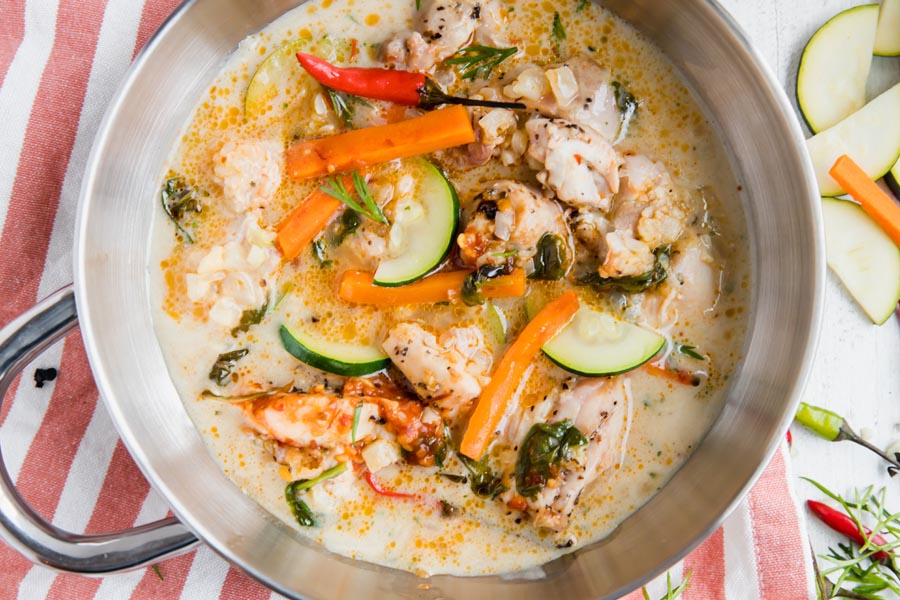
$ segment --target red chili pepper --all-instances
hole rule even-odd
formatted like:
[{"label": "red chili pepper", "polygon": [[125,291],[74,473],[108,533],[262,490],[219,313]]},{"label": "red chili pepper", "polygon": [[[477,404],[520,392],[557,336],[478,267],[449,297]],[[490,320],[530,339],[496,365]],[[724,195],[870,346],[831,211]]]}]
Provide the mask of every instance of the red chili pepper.
[{"label": "red chili pepper", "polygon": [[383,489],[374,478],[370,471],[366,470],[364,477],[366,481],[373,491],[380,495],[393,498],[410,499],[418,499],[415,494],[404,493]]},{"label": "red chili pepper", "polygon": [[297,53],[297,59],[306,71],[317,81],[330,89],[370,99],[382,100],[405,105],[429,108],[442,104],[455,104],[516,109],[524,109],[525,105],[520,103],[487,101],[447,95],[430,79],[423,74],[392,69],[349,67],[345,68],[337,67],[318,57],[304,53]]},{"label": "red chili pepper", "polygon": [[[823,523],[833,530],[846,536],[858,545],[863,546],[866,542],[864,535],[858,528],[856,523],[850,516],[838,511],[823,503],[812,500],[807,500],[808,507]],[[888,543],[881,535],[872,533],[868,528],[864,528],[865,534],[869,537],[870,546],[883,546]],[[890,561],[892,553],[882,550],[873,554],[872,558],[878,561]]]},{"label": "red chili pepper", "polygon": [[788,429],[786,433],[786,439],[789,446],[790,447],[792,447],[793,441],[792,433],[790,429]]}]

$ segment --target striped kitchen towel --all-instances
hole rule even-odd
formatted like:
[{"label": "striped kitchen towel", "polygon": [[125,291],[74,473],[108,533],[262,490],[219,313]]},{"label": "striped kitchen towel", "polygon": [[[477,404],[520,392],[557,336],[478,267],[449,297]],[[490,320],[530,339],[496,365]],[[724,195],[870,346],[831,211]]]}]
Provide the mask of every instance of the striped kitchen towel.
[{"label": "striped kitchen towel", "polygon": [[[84,166],[102,114],[135,55],[179,2],[169,0],[0,0],[0,297],[0,327],[51,292],[71,281],[74,217]],[[168,514],[164,501],[152,490],[130,458],[98,398],[79,335],[73,335],[38,359],[34,367],[56,367],[60,376],[38,388],[29,369],[0,410],[0,436],[7,468],[27,502],[56,525],[69,531],[94,533],[121,529],[158,519]],[[786,450],[779,451],[754,490],[719,530],[672,570],[673,580],[680,581],[683,571],[693,573],[686,600],[745,599],[791,600],[810,597],[810,570],[804,522],[794,499]],[[158,564],[158,571],[149,569],[97,579],[58,574],[34,565],[0,544],[0,599],[173,598],[231,598],[244,600],[278,597],[204,548]],[[651,596],[660,597],[665,582],[658,580],[650,585]]]}]

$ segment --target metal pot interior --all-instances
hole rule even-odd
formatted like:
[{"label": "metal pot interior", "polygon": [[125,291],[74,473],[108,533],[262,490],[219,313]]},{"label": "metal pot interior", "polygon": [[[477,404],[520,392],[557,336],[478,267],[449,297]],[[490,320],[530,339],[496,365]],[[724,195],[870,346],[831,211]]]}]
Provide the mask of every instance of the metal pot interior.
[{"label": "metal pot interior", "polygon": [[101,393],[125,443],[154,487],[164,495],[175,514],[211,547],[261,581],[285,594],[313,598],[361,597],[508,598],[613,598],[664,570],[710,533],[749,487],[779,442],[806,378],[820,319],[824,273],[822,226],[815,189],[799,126],[782,91],[731,21],[716,4],[705,0],[607,0],[604,4],[648,35],[679,69],[717,126],[743,189],[741,199],[750,234],[753,290],[745,359],[733,376],[722,413],[696,452],[661,492],[636,512],[607,539],[544,566],[541,573],[473,578],[432,577],[428,591],[418,588],[424,581],[413,575],[333,555],[303,539],[240,492],[219,470],[187,414],[168,376],[151,321],[146,267],[149,233],[161,165],[199,97],[239,42],[300,2],[289,0],[188,0],[139,56],[105,118],[89,161],[78,218],[76,253],[77,304],[86,345]]}]

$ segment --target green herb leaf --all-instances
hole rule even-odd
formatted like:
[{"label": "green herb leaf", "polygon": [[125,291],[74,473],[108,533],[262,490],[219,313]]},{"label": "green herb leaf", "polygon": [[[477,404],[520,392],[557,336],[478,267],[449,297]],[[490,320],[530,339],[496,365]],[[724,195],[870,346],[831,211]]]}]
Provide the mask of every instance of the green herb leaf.
[{"label": "green herb leaf", "polygon": [[194,190],[187,185],[183,177],[175,176],[166,180],[161,192],[161,204],[166,214],[188,243],[194,243],[194,239],[184,227],[183,221],[193,214],[199,214],[202,210],[202,206],[196,199]]},{"label": "green herb leaf", "polygon": [[355,170],[352,175],[353,182],[358,196],[363,200],[367,209],[366,214],[370,216],[374,220],[383,224],[389,225],[388,221],[385,217],[382,211],[373,198],[364,178]]},{"label": "green herb leaf", "polygon": [[415,6],[417,11],[420,10],[420,1],[422,0],[415,0]]},{"label": "green herb leaf", "polygon": [[559,476],[561,464],[572,459],[575,449],[588,443],[587,438],[574,426],[572,421],[568,419],[560,422],[534,424],[521,444],[515,468],[516,487],[519,494],[527,498],[535,498],[549,480]]},{"label": "green herb leaf", "polygon": [[544,233],[537,244],[535,255],[532,260],[534,269],[528,278],[536,280],[560,280],[565,274],[568,251],[566,244],[561,237],[550,233]]},{"label": "green herb leaf", "polygon": [[610,84],[613,89],[617,107],[621,114],[620,119],[620,127],[619,134],[615,142],[620,142],[625,136],[631,122],[637,113],[638,107],[638,103],[635,97],[618,81],[615,81]]},{"label": "green herb leaf", "polygon": [[202,398],[211,399],[228,402],[242,402],[267,397],[281,393],[289,393],[293,388],[293,381],[283,386],[248,394],[233,396],[226,396],[217,394],[207,389],[202,391],[200,395]]},{"label": "green herb leaf", "polygon": [[443,499],[440,500],[441,510],[441,516],[445,518],[449,518],[457,515],[461,510],[449,502]]},{"label": "green herb leaf", "polygon": [[345,210],[339,221],[339,225],[331,240],[331,245],[337,247],[341,245],[347,237],[351,235],[357,231],[361,223],[360,214],[353,210]]},{"label": "green herb leaf", "polygon": [[507,265],[483,265],[465,277],[461,290],[460,297],[467,306],[475,306],[483,304],[485,300],[482,291],[482,287],[487,284],[492,279],[508,273],[509,269]]},{"label": "green herb leaf", "polygon": [[357,440],[357,433],[361,412],[363,405],[361,401],[359,404],[357,404],[354,410],[352,423],[351,436],[351,443],[355,444]]},{"label": "green herb leaf", "polygon": [[645,291],[658,285],[666,279],[668,274],[670,246],[661,246],[654,251],[655,260],[653,269],[641,275],[617,278],[602,278],[596,272],[577,281],[577,285],[589,285],[598,291],[607,291],[615,288],[628,293],[636,293]]},{"label": "green herb leaf", "polygon": [[551,32],[551,36],[558,52],[561,44],[567,39],[567,35],[558,12],[554,12],[554,14]]},{"label": "green herb leaf", "polygon": [[304,527],[310,527],[315,526],[315,519],[310,507],[297,494],[312,487],[326,480],[334,478],[346,471],[347,467],[346,463],[342,463],[327,470],[315,478],[311,479],[296,480],[288,484],[285,489],[285,498],[298,524]]},{"label": "green herb leaf", "polygon": [[374,221],[385,224],[389,224],[381,210],[376,204],[364,179],[358,172],[354,171],[352,175],[355,190],[365,207],[355,200],[345,186],[342,179],[338,177],[331,177],[327,179],[327,185],[319,189],[325,193],[340,201],[354,211],[362,214]]},{"label": "green herb leaf", "polygon": [[327,93],[333,110],[338,117],[350,128],[355,128],[353,123],[356,107],[359,105],[366,106],[371,108],[373,106],[367,100],[361,97],[325,87]]},{"label": "green herb leaf", "polygon": [[466,476],[449,473],[441,472],[438,474],[452,482],[459,484],[465,484],[468,480]]},{"label": "green herb leaf", "polygon": [[280,295],[277,299],[274,306],[273,305],[273,310],[276,310],[282,302],[294,289],[295,285],[292,281],[288,281],[282,286]]},{"label": "green herb leaf", "polygon": [[696,351],[696,347],[680,343],[675,343],[675,351],[680,354],[687,356],[694,359],[703,361],[707,360],[707,357],[701,354]]},{"label": "green herb leaf", "polygon": [[491,256],[495,257],[506,258],[518,255],[518,250],[512,249],[504,252],[500,252],[492,253]]},{"label": "green herb leaf", "polygon": [[[329,267],[333,262],[327,258],[325,241],[321,239],[315,239],[311,244],[312,253],[317,260],[320,267]],[[352,212],[351,210],[346,212]]]},{"label": "green herb leaf", "polygon": [[588,5],[590,1],[591,0],[580,0],[576,9],[576,12],[582,12]]},{"label": "green herb leaf", "polygon": [[159,566],[156,564],[152,564],[151,567],[152,569],[160,580],[163,581],[164,579],[163,575],[161,573]]},{"label": "green herb leaf", "polygon": [[475,45],[461,49],[444,62],[453,65],[460,65],[461,69],[460,74],[461,79],[474,79],[478,77],[486,80],[491,76],[493,69],[508,58],[515,55],[518,51],[518,47],[498,48],[480,45]]},{"label": "green herb leaf", "polygon": [[237,337],[238,333],[247,332],[252,326],[260,323],[267,312],[269,303],[268,299],[262,306],[257,309],[250,309],[244,310],[240,319],[239,325],[232,329],[231,332],[232,337]]},{"label": "green herb leaf", "polygon": [[487,462],[487,455],[480,460],[476,461],[462,454],[458,453],[458,458],[470,473],[470,485],[473,493],[481,497],[494,498],[509,488],[503,484],[502,477],[494,474]]},{"label": "green herb leaf", "polygon": [[225,385],[230,377],[233,369],[238,361],[249,353],[249,349],[243,348],[221,354],[218,356],[208,375],[209,379],[221,386]]}]

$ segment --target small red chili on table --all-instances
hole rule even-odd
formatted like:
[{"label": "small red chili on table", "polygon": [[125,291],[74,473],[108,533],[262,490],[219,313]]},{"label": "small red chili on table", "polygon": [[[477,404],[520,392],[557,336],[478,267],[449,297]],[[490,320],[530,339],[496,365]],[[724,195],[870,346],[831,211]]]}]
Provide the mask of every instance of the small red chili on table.
[{"label": "small red chili on table", "polygon": [[306,53],[297,53],[297,59],[306,71],[317,81],[324,86],[333,90],[369,99],[382,100],[404,105],[431,108],[443,104],[458,104],[462,105],[514,109],[525,109],[525,104],[513,102],[500,102],[451,96],[443,92],[434,81],[420,73],[399,70],[376,68],[348,67],[344,68],[335,66],[320,58]]},{"label": "small red chili on table", "polygon": [[[836,510],[825,504],[814,500],[807,500],[807,505],[816,517],[831,529],[844,535],[861,547],[865,545],[868,537],[869,547],[877,547],[884,546],[888,543],[881,535],[872,533],[867,527],[861,531],[856,522],[848,515]],[[892,552],[881,550],[872,554],[872,559],[886,563],[892,559]]]}]

